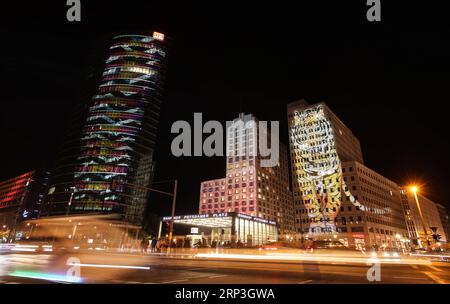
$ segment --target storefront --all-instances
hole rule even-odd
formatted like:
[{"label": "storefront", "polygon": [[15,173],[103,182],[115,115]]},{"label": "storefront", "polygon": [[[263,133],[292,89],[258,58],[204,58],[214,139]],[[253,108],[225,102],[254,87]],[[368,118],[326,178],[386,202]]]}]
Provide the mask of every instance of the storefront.
[{"label": "storefront", "polygon": [[[236,246],[251,247],[264,244],[278,240],[277,226],[276,222],[244,214],[228,212],[229,213],[201,214],[174,216],[174,236],[180,238],[188,238],[192,246],[200,241],[203,245],[212,246],[216,244],[227,246]],[[161,218],[158,237],[165,236],[168,232],[171,216]]]}]

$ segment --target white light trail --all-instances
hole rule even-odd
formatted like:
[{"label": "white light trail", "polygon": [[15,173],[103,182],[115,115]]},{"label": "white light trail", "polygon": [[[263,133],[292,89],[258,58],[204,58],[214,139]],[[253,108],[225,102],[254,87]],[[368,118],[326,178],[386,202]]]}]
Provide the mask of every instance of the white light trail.
[{"label": "white light trail", "polygon": [[70,263],[69,266],[89,267],[104,268],[110,268],[129,269],[150,270],[150,267],[142,266],[136,266],[120,265],[116,265],[98,264],[88,264],[74,263]]},{"label": "white light trail", "polygon": [[[275,255],[255,255],[233,254],[208,254],[197,254],[194,256],[201,258],[215,258],[226,259],[249,260],[274,260],[297,261],[307,261],[330,262],[338,262],[357,263],[361,263],[365,264],[367,262],[367,258],[361,257],[350,257],[316,256]],[[431,262],[427,260],[411,259],[389,258],[383,258],[379,260],[382,263],[411,264],[416,264],[429,265]]]}]

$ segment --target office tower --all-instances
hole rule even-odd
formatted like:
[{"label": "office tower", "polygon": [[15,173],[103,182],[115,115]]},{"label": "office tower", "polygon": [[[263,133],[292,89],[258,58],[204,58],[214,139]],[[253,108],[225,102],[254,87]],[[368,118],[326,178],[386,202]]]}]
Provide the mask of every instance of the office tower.
[{"label": "office tower", "polygon": [[300,238],[307,238],[338,241],[346,246],[361,248],[378,247],[408,250],[406,222],[403,215],[400,195],[397,184],[363,165],[363,158],[359,141],[345,125],[323,102],[311,105],[302,100],[287,105],[291,159],[291,169],[297,231]]},{"label": "office tower", "polygon": [[[57,140],[59,141],[56,156],[54,160],[49,181],[49,193],[45,199],[42,214],[44,217],[49,211],[52,214],[59,214],[55,211],[63,212],[64,206],[66,206],[71,197],[75,187],[74,174],[79,165],[78,157],[79,157],[82,145],[81,139],[83,135],[83,129],[88,115],[92,97],[98,92],[98,85],[102,76],[105,56],[108,49],[103,52],[98,52],[98,46],[92,46],[89,61],[82,69],[80,73],[86,76],[82,78],[80,86],[76,92],[72,92],[75,104],[66,109],[66,117],[65,124],[60,127],[64,129],[63,136]],[[104,45],[110,42],[111,38],[104,37],[95,45]]]},{"label": "office tower", "polygon": [[5,237],[7,231],[14,231],[16,225],[25,220],[35,219],[39,217],[40,212],[48,181],[49,172],[45,171],[31,171],[12,178],[0,183],[0,231],[2,231],[2,237]]},{"label": "office tower", "polygon": [[[231,212],[241,213],[277,222],[280,236],[283,237],[291,233],[295,232],[291,193],[289,187],[288,163],[287,148],[280,142],[279,147],[279,160],[277,165],[273,167],[267,167],[261,166],[262,157],[256,150],[258,143],[258,137],[266,136],[271,143],[270,130],[267,130],[267,134],[259,128],[259,121],[252,115],[240,114],[227,129],[227,150],[227,154],[226,177],[202,182],[200,188],[200,195],[199,210],[200,214]],[[238,122],[243,122],[243,127],[238,127]]]},{"label": "office tower", "polygon": [[362,163],[363,159],[359,141],[338,117],[323,103],[311,105],[303,100],[287,105],[291,161],[292,186],[295,205],[298,212],[307,212],[308,228],[300,228],[300,232],[320,233],[325,232],[334,232],[336,226],[334,222],[343,199],[343,195],[350,195],[345,189],[345,184],[342,180],[342,171],[341,162],[355,160]]},{"label": "office tower", "polygon": [[[153,35],[120,35],[113,38],[97,93],[93,98],[83,127],[80,148],[73,174],[73,186],[51,189],[46,205],[46,215],[108,213],[120,213],[127,222],[141,225],[148,196],[148,191],[136,188],[135,186],[150,186],[153,177],[154,165],[153,157],[156,141],[156,137],[166,65],[166,42],[163,34],[154,31]],[[66,193],[65,199],[53,200],[52,196],[62,191]]]},{"label": "office tower", "polygon": [[81,140],[83,127],[86,120],[89,107],[84,103],[78,103],[71,111],[63,137],[59,145],[49,180],[48,192],[44,200],[41,216],[58,214],[58,209],[62,214],[66,209],[67,205],[71,198],[75,184],[74,179],[74,173],[78,166],[78,159],[81,148]]},{"label": "office tower", "polygon": [[[432,235],[436,233],[441,235],[441,242],[447,242],[447,236],[445,232],[437,204],[419,193],[417,193],[417,197],[423,218],[423,222],[415,198],[413,192],[407,187],[402,187],[400,190],[401,194],[403,210],[406,218],[409,237],[413,243],[413,245],[419,248],[428,247],[428,242],[431,246],[436,243]],[[423,223],[424,222],[426,228],[424,229]],[[427,238],[425,235],[425,230],[426,230]]]}]

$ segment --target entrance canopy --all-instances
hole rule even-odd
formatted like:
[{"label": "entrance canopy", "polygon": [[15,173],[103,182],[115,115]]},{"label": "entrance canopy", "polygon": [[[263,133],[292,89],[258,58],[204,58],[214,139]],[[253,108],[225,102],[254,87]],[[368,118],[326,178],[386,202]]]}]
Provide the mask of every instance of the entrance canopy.
[{"label": "entrance canopy", "polygon": [[[191,226],[196,226],[214,228],[227,228],[232,227],[234,217],[235,218],[241,218],[249,220],[255,222],[276,226],[276,222],[267,220],[262,218],[250,216],[245,214],[230,212],[223,213],[203,214],[186,215],[174,216],[174,224],[183,224]],[[162,217],[162,221],[171,221],[171,216]]]},{"label": "entrance canopy", "polygon": [[[226,212],[222,213],[184,215],[173,216],[174,225],[191,226],[191,234],[196,234],[204,236],[210,235],[211,241],[217,240],[220,242],[229,242],[234,243],[239,241],[247,246],[252,246],[266,243],[270,241],[277,240],[277,222],[244,214],[232,212]],[[162,235],[163,222],[169,223],[173,217],[167,216],[161,218],[158,237]]]},{"label": "entrance canopy", "polygon": [[[174,223],[179,224],[183,224],[191,226],[196,226],[214,228],[228,228],[232,226],[232,219],[234,218],[226,213],[220,213],[216,214],[200,214],[192,215],[174,216]],[[172,217],[163,217],[162,220],[165,221],[170,221]]]}]

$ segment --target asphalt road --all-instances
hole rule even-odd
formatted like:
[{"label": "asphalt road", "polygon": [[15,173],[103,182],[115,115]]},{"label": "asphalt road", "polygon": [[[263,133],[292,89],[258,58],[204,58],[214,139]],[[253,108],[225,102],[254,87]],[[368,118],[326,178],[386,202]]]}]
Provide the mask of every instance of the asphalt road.
[{"label": "asphalt road", "polygon": [[[450,284],[450,264],[438,262],[416,263],[384,263],[380,264],[381,276],[381,282],[368,282],[366,273],[372,265],[359,262],[328,261],[324,260],[316,261],[284,261],[221,259],[220,257],[207,259],[187,257],[178,257],[174,258],[163,256],[152,255],[94,254],[79,254],[81,275],[83,283],[118,284],[331,284],[365,284]],[[46,265],[45,261],[50,260],[49,256],[39,255],[27,255],[15,254],[14,256],[21,261],[15,265],[16,269],[22,269],[28,261],[41,261],[32,267],[26,265],[25,269],[33,269],[38,272],[49,272],[62,271],[57,268]],[[0,283],[9,284],[38,283],[53,283],[52,281],[33,279],[7,275],[12,272],[4,271],[0,277]],[[58,261],[63,261],[67,257],[58,257]],[[120,268],[116,267],[134,267],[137,269]]]}]

